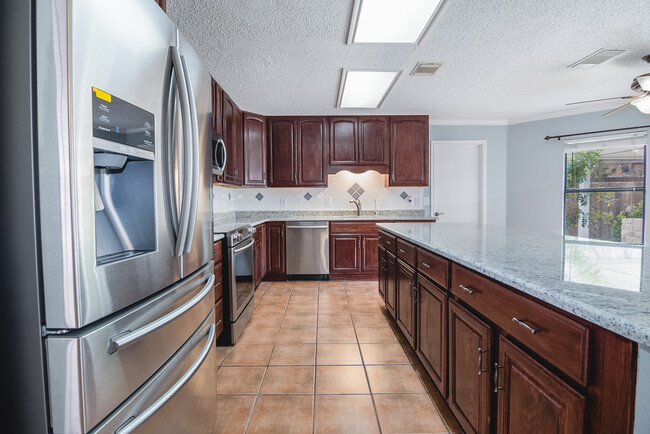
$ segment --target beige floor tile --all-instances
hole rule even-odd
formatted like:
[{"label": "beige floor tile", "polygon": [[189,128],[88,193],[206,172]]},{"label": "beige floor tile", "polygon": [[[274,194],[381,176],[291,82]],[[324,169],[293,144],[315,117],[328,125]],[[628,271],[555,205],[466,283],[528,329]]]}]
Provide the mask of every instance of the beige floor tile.
[{"label": "beige floor tile", "polygon": [[347,295],[348,302],[351,303],[376,303],[376,299],[375,298],[370,292],[365,292],[367,293],[352,293]]},{"label": "beige floor tile", "polygon": [[290,293],[284,294],[269,294],[270,289],[264,296],[261,301],[260,305],[267,303],[287,303],[290,297]]},{"label": "beige floor tile", "polygon": [[294,284],[294,282],[270,282],[268,289],[289,289],[293,288]]},{"label": "beige floor tile", "polygon": [[288,314],[318,314],[318,304],[314,303],[315,304],[291,303],[288,308],[286,312]]},{"label": "beige floor tile", "polygon": [[366,369],[372,393],[426,393],[426,392],[417,374],[411,365],[378,365],[374,366],[366,366]]},{"label": "beige floor tile", "polygon": [[377,412],[381,426],[382,431],[388,433],[446,433],[448,432],[437,411],[426,394],[388,394],[384,395],[380,394],[374,396]]},{"label": "beige floor tile", "polygon": [[370,393],[365,373],[363,366],[316,366],[316,394],[366,394]]},{"label": "beige floor tile", "polygon": [[393,331],[389,326],[381,327],[359,327],[355,327],[358,339],[360,343],[397,343],[398,341]]},{"label": "beige floor tile", "polygon": [[345,294],[326,294],[320,293],[319,296],[319,303],[325,302],[326,303],[347,303],[347,300]]},{"label": "beige floor tile", "polygon": [[274,345],[237,344],[228,354],[223,363],[222,366],[253,365],[267,365]]},{"label": "beige floor tile", "polygon": [[337,281],[321,281],[319,285],[319,289],[328,288],[342,288],[343,286],[343,282]]},{"label": "beige floor tile", "polygon": [[349,308],[347,303],[333,303],[321,302],[318,306],[318,313],[323,314],[349,314]]},{"label": "beige floor tile", "polygon": [[278,336],[277,343],[316,343],[316,327],[282,327]]},{"label": "beige floor tile", "polygon": [[262,385],[261,394],[314,394],[314,380],[315,370],[314,366],[270,366],[267,371]]},{"label": "beige floor tile", "polygon": [[318,295],[318,288],[304,287],[295,287],[292,292],[292,295],[305,295],[314,296]]},{"label": "beige floor tile", "polygon": [[406,355],[400,344],[380,343],[382,344],[360,344],[364,362],[366,365],[373,364],[410,364],[409,360]]},{"label": "beige floor tile", "polygon": [[319,288],[319,295],[324,296],[338,296],[345,295],[345,291],[343,287],[329,287],[324,288]]},{"label": "beige floor tile", "polygon": [[313,396],[297,395],[266,395],[259,397],[254,408],[249,427],[247,432],[250,434],[262,433],[267,434],[289,434],[294,433],[299,434],[310,433],[312,430],[313,418]]},{"label": "beige floor tile", "polygon": [[228,367],[224,366],[217,371],[216,378],[216,382],[217,394],[257,394],[266,369],[265,367]]},{"label": "beige floor tile", "polygon": [[252,319],[246,328],[251,327],[255,328],[260,327],[275,327],[279,328],[282,322],[283,315],[262,314],[254,314]]},{"label": "beige floor tile", "polygon": [[216,359],[216,366],[220,366],[225,358],[232,347],[230,346],[217,346],[216,349],[215,353]]},{"label": "beige floor tile", "polygon": [[216,410],[214,416],[216,423],[213,434],[223,434],[244,433],[249,420],[250,415],[257,396],[236,396],[231,395],[227,396],[217,396]]},{"label": "beige floor tile", "polygon": [[282,323],[282,327],[316,327],[317,315],[313,314],[286,314]]},{"label": "beige floor tile", "polygon": [[286,295],[290,294],[292,290],[292,286],[271,286],[271,287],[267,289],[266,294],[269,295]]},{"label": "beige floor tile", "polygon": [[318,327],[339,327],[352,326],[352,320],[350,314],[318,314]]},{"label": "beige floor tile", "polygon": [[274,327],[272,328],[246,328],[244,332],[238,341],[238,344],[274,344],[278,333],[278,329]]},{"label": "beige floor tile", "polygon": [[354,328],[350,326],[346,327],[318,327],[318,343],[356,343],[357,341]]},{"label": "beige floor tile", "polygon": [[372,434],[379,433],[379,429],[371,397],[367,395],[316,395],[315,412],[315,433],[320,434],[342,433],[343,434]]},{"label": "beige floor tile", "polygon": [[270,365],[314,365],[315,361],[316,344],[276,344],[270,360]]},{"label": "beige floor tile", "polygon": [[258,304],[254,312],[259,315],[280,315],[284,314],[287,307],[287,303],[270,303],[263,302]]},{"label": "beige floor tile", "polygon": [[368,313],[359,313],[357,314],[352,314],[352,317],[355,327],[384,327],[388,324],[386,319],[382,313],[374,313],[376,314]]},{"label": "beige floor tile", "polygon": [[378,303],[374,302],[368,303],[357,303],[349,302],[350,313],[365,313],[382,314],[381,308],[379,307]]},{"label": "beige floor tile", "polygon": [[292,295],[289,302],[290,304],[297,303],[304,303],[313,304],[318,302],[318,295],[316,294],[307,294],[298,292],[293,294]]},{"label": "beige floor tile", "polygon": [[318,344],[317,355],[317,365],[358,365],[362,364],[357,344]]}]

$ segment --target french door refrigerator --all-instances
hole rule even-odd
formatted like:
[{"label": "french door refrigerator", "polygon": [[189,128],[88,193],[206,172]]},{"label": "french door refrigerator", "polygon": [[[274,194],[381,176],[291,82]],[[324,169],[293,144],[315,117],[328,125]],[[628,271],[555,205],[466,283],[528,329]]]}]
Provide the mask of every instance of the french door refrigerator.
[{"label": "french door refrigerator", "polygon": [[54,433],[93,432],[141,432],[170,433],[202,431],[213,422],[209,413],[214,411],[215,342],[212,236],[211,162],[210,157],[211,82],[197,54],[153,0],[45,0],[36,2],[36,78],[39,200],[43,287],[43,329],[50,427]]}]

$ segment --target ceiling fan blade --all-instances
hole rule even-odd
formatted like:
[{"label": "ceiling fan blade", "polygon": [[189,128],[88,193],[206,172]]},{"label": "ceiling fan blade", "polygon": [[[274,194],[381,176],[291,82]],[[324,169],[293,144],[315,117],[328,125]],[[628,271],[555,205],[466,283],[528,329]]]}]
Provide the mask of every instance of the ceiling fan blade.
[{"label": "ceiling fan blade", "polygon": [[640,87],[646,92],[650,92],[650,75],[646,74],[641,76],[636,77],[636,79]]},{"label": "ceiling fan blade", "polygon": [[568,103],[565,105],[572,105],[588,103],[603,101],[612,100],[620,100],[637,98],[640,96],[624,96],[620,97],[604,98],[602,99],[588,100],[576,102]]},{"label": "ceiling fan blade", "polygon": [[623,105],[602,115],[602,117],[606,117],[611,115],[631,105],[631,102]]}]

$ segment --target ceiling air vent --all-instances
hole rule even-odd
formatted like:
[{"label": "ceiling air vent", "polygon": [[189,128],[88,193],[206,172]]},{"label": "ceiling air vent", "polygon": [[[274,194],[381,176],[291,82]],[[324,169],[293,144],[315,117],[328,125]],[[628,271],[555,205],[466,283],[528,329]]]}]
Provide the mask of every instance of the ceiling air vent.
[{"label": "ceiling air vent", "polygon": [[411,74],[411,75],[416,76],[433,76],[442,65],[438,63],[418,63],[415,67]]},{"label": "ceiling air vent", "polygon": [[600,64],[626,51],[622,49],[601,49],[568,66],[570,68],[583,68],[592,67]]}]

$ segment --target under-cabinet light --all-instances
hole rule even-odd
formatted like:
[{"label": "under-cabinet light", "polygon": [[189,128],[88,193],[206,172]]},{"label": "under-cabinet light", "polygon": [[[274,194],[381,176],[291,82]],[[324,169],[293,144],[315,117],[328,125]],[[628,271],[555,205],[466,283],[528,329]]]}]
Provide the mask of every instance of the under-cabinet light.
[{"label": "under-cabinet light", "polygon": [[399,76],[400,71],[391,71],[343,70],[337,107],[344,108],[378,108],[383,102],[387,94]]}]

